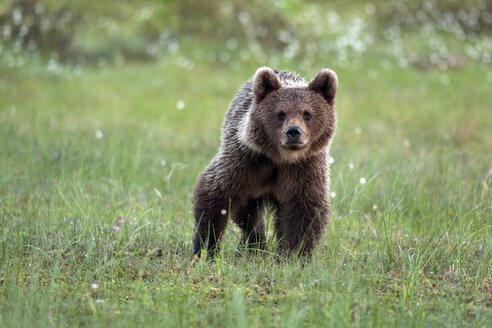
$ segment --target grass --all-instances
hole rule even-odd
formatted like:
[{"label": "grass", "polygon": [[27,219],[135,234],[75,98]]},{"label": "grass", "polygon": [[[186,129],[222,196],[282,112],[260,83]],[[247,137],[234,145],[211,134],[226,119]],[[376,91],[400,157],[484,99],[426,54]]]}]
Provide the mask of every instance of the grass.
[{"label": "grass", "polygon": [[[310,263],[295,259],[280,261],[274,253],[235,259],[233,255],[239,234],[231,223],[225,235],[222,252],[215,262],[201,261],[189,267],[193,226],[190,197],[196,177],[218,149],[221,122],[228,104],[239,87],[255,72],[256,64],[244,63],[232,69],[223,64],[197,63],[191,72],[177,67],[178,55],[170,55],[157,62],[128,64],[122,67],[85,68],[79,76],[68,72],[53,75],[37,64],[18,69],[0,69],[0,327],[90,326],[204,326],[227,327],[273,326],[292,327],[331,326],[489,326],[492,321],[491,302],[492,152],[491,83],[486,80],[487,67],[470,63],[459,70],[425,72],[380,64],[379,57],[366,56],[352,68],[317,62],[312,70],[300,72],[309,79],[326,64],[336,70],[341,81],[337,100],[338,128],[331,152],[335,160],[332,169],[333,212],[327,230]],[[269,245],[273,237],[271,219],[268,231]],[[181,111],[175,107],[180,99],[186,104]]]}]

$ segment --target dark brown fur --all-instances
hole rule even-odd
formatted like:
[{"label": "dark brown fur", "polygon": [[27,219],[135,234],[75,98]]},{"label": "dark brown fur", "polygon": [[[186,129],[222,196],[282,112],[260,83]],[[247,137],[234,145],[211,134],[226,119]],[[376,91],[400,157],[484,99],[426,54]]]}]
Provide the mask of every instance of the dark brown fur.
[{"label": "dark brown fur", "polygon": [[[210,257],[218,251],[218,244],[226,226],[229,215],[243,232],[241,247],[264,249],[266,240],[263,214],[265,205],[270,204],[275,210],[275,231],[282,250],[309,255],[321,237],[330,211],[329,202],[329,167],[327,161],[329,144],[335,133],[335,120],[334,100],[337,89],[337,77],[332,70],[323,70],[308,84],[294,73],[273,71],[268,68],[260,68],[252,79],[243,86],[230,105],[224,121],[220,151],[198,179],[194,194],[193,206],[196,223],[196,230],[193,245],[193,255],[200,256],[201,249],[206,246]],[[294,142],[286,135],[291,127],[298,128],[301,133]]]}]

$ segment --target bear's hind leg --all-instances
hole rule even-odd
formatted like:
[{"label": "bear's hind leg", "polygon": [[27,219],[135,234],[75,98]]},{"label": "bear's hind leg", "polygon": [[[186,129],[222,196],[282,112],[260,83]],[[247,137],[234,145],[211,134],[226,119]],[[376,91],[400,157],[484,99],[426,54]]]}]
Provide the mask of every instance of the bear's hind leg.
[{"label": "bear's hind leg", "polygon": [[199,199],[195,204],[194,209],[196,222],[195,229],[195,234],[193,242],[193,257],[200,257],[201,250],[206,246],[209,258],[213,258],[216,254],[219,248],[219,242],[227,224],[227,213],[224,214],[227,202],[210,201],[206,201],[203,199]]},{"label": "bear's hind leg", "polygon": [[260,198],[249,198],[245,204],[233,210],[232,217],[233,221],[239,226],[242,231],[242,238],[239,247],[239,254],[243,249],[250,250],[258,249],[262,250],[265,249],[266,242],[265,225],[263,216],[264,212],[264,201]]}]

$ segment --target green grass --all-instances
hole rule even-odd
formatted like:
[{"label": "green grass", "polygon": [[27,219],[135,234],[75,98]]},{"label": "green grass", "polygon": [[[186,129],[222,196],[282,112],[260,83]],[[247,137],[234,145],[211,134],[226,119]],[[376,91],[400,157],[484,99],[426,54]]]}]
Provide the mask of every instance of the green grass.
[{"label": "green grass", "polygon": [[[490,326],[492,319],[491,243],[492,219],[492,145],[491,84],[484,73],[490,67],[468,64],[461,70],[424,72],[394,67],[383,69],[378,58],[367,55],[352,69],[318,62],[311,71],[300,72],[310,79],[323,66],[332,66],[339,74],[340,88],[337,100],[338,130],[330,152],[335,160],[332,170],[333,211],[326,232],[310,263],[294,260],[279,261],[275,253],[234,259],[239,232],[230,224],[218,259],[212,263],[202,261],[189,267],[193,226],[190,196],[197,176],[217,150],[223,115],[236,90],[255,72],[256,65],[246,63],[233,70],[225,65],[197,63],[191,72],[177,67],[174,55],[153,63],[129,64],[123,67],[85,68],[80,75],[48,73],[41,65],[0,71],[0,327],[83,326],[164,326],[264,327],[359,326]],[[273,240],[271,219],[268,223],[269,245]],[[177,111],[176,101],[183,100],[186,108]],[[99,129],[104,138],[95,138]],[[292,65],[280,67],[298,70]]]}]

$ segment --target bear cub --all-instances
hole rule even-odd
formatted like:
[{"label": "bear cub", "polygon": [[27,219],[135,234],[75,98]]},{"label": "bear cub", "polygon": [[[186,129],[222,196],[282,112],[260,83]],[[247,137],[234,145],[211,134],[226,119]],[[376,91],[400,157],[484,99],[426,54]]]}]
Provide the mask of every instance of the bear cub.
[{"label": "bear cub", "polygon": [[265,249],[265,240],[264,206],[270,206],[274,211],[274,230],[281,252],[292,253],[309,256],[322,235],[330,211],[329,198],[329,175],[328,152],[330,143],[335,133],[336,119],[334,106],[338,83],[336,74],[330,69],[322,69],[309,84],[298,75],[287,71],[277,71],[263,66],[257,70],[253,78],[240,89],[230,105],[224,120],[219,152],[199,177],[194,191],[193,208],[196,223],[193,244],[193,258],[199,258],[202,248],[207,248],[209,258],[215,255],[229,217],[240,227],[242,234],[240,249]]}]

